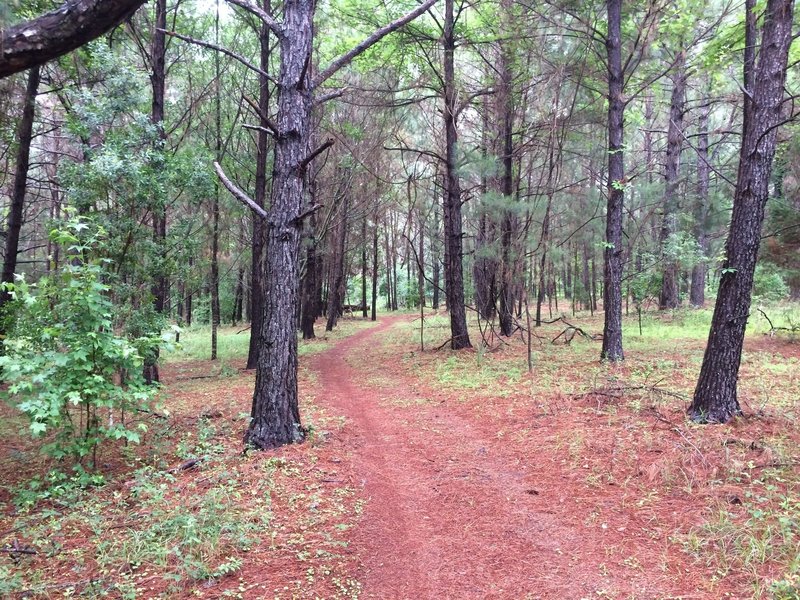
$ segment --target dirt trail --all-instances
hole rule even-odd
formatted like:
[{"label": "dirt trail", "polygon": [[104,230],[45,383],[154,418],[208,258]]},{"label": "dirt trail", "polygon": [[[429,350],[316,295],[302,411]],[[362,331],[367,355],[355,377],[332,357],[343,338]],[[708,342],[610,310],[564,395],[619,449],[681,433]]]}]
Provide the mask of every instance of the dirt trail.
[{"label": "dirt trail", "polygon": [[[319,402],[345,415],[349,421],[342,433],[353,448],[354,471],[361,479],[368,502],[352,543],[364,569],[359,575],[365,597],[386,599],[467,598],[587,598],[610,597],[662,598],[675,596],[666,567],[657,568],[663,546],[655,544],[650,556],[641,557],[642,570],[611,568],[615,553],[625,558],[624,534],[595,522],[586,525],[587,511],[570,496],[568,474],[553,470],[551,461],[535,464],[515,458],[488,426],[444,403],[405,404],[391,400],[409,396],[406,388],[414,382],[400,380],[374,385],[345,361],[348,355],[363,361],[379,360],[369,347],[399,319],[389,318],[374,328],[362,331],[311,361],[322,388]],[[683,593],[684,598],[704,596]],[[544,458],[549,448],[540,449]]]}]

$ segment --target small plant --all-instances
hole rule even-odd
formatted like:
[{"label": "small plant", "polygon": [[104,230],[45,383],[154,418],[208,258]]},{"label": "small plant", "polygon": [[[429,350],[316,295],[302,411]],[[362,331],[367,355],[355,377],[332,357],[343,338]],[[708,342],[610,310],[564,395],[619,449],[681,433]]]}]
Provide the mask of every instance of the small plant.
[{"label": "small plant", "polygon": [[159,343],[151,338],[141,337],[133,340],[116,334],[112,317],[113,305],[109,298],[110,286],[104,282],[108,261],[89,257],[102,242],[103,231],[84,219],[69,222],[64,229],[51,232],[51,239],[65,246],[72,257],[57,275],[29,285],[22,276],[9,288],[15,301],[13,314],[16,324],[3,344],[5,353],[0,359],[0,367],[9,386],[4,395],[28,418],[30,431],[34,437],[49,436],[43,450],[52,457],[82,465],[89,455],[94,466],[96,448],[101,439],[121,440],[137,443],[146,425],[140,424],[133,429],[125,424],[125,414],[145,408],[156,391],[143,381],[141,352]]}]

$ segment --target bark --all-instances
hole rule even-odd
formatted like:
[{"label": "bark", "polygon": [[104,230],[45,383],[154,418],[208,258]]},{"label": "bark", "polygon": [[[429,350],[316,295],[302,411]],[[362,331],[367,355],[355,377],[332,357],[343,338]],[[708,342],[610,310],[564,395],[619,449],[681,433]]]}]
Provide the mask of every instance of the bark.
[{"label": "bark", "polygon": [[622,340],[622,255],[623,251],[622,228],[625,178],[623,149],[624,119],[624,103],[623,94],[624,76],[621,54],[621,10],[622,0],[607,0],[608,32],[606,39],[609,95],[608,100],[608,165],[606,231],[604,254],[604,326],[601,359],[614,362],[624,360]]},{"label": "bark", "polygon": [[417,278],[418,279],[417,283],[420,307],[423,308],[426,306],[425,281],[425,264],[424,241],[425,237],[424,232],[425,230],[422,212],[420,208],[419,215],[419,236],[417,254],[418,267]]},{"label": "bark", "polygon": [[128,18],[143,4],[145,0],[69,0],[56,9],[29,21],[17,25],[0,32],[0,78],[40,65],[69,52],[106,33]]},{"label": "bark", "polygon": [[[295,333],[295,314],[298,301],[299,276],[300,224],[297,219],[302,210],[305,192],[304,172],[299,168],[305,158],[310,134],[312,101],[308,78],[313,42],[313,20],[315,4],[313,0],[288,0],[284,5],[283,34],[280,39],[281,62],[278,80],[277,136],[272,177],[272,196],[265,227],[266,247],[260,276],[264,276],[263,309],[251,419],[245,442],[259,449],[265,449],[303,440],[304,436],[300,418],[297,394],[297,337]],[[260,313],[254,305],[254,315]]]},{"label": "bark", "polygon": [[789,47],[792,39],[793,0],[768,0],[764,15],[762,37],[757,63],[752,78],[745,78],[753,83],[744,93],[752,96],[748,118],[743,123],[743,131],[733,209],[714,313],[700,375],[689,412],[691,418],[697,422],[722,423],[741,413],[736,387],[744,337],[751,301],[751,293],[771,175],[778,127],[781,122]]},{"label": "bark", "polygon": [[[314,327],[318,311],[317,297],[318,279],[318,241],[316,236],[317,216],[314,212],[309,219],[306,243],[306,258],[305,271],[302,284],[301,315],[301,329],[303,339],[312,339],[316,338]],[[313,191],[314,184],[312,182],[311,187]],[[312,190],[312,198],[314,194]]]},{"label": "bark", "polygon": [[343,311],[343,307],[345,288],[345,252],[347,244],[347,236],[350,194],[349,184],[350,174],[346,169],[340,175],[343,179],[341,193],[342,200],[339,209],[339,221],[335,237],[332,241],[331,269],[329,283],[326,331],[332,331]]},{"label": "bark", "polygon": [[234,300],[231,318],[231,322],[234,327],[237,324],[242,321],[243,315],[244,284],[245,274],[244,267],[239,266],[237,273],[237,281],[234,296]]},{"label": "bark", "polygon": [[707,101],[702,108],[699,117],[699,132],[697,144],[697,183],[694,213],[694,235],[700,255],[699,259],[693,267],[691,275],[690,302],[694,307],[702,307],[705,303],[705,283],[707,268],[705,255],[708,249],[706,226],[708,207],[710,173],[709,160],[709,147],[708,124],[710,107]]},{"label": "bark", "polygon": [[[503,220],[501,237],[502,251],[502,267],[499,294],[499,312],[500,334],[509,337],[515,332],[514,315],[517,258],[513,246],[516,235],[517,221],[513,208],[514,199],[513,160],[513,138],[514,106],[512,90],[511,53],[508,41],[501,42],[499,66],[499,84],[497,90],[497,114],[501,123],[502,161],[502,174],[499,190],[505,200],[505,212]],[[507,27],[511,27],[510,23],[512,7],[509,0],[502,0],[503,15]]]},{"label": "bark", "polygon": [[440,300],[439,301],[440,289],[440,263],[438,239],[439,239],[439,212],[438,201],[434,200],[434,210],[433,208],[434,221],[433,232],[430,237],[431,255],[432,281],[432,308],[438,311]]},{"label": "bark", "polygon": [[[251,328],[246,369],[253,369],[257,367],[261,332],[264,314],[264,302],[265,250],[266,246],[265,233],[265,224],[261,218],[253,218],[251,248],[251,279],[249,309]],[[255,181],[255,203],[263,209],[266,205],[267,187],[267,167],[269,140],[269,129],[268,117],[270,105],[270,91],[269,82],[265,75],[260,74],[258,103],[260,128],[258,132]],[[259,37],[260,49],[260,69],[265,72],[269,69],[270,57],[270,29],[266,24],[262,24]],[[263,9],[270,12],[270,0],[264,0]]]},{"label": "bark", "polygon": [[680,305],[679,281],[679,263],[677,257],[664,252],[664,247],[677,232],[677,222],[680,209],[679,186],[680,160],[683,141],[683,122],[686,84],[686,74],[683,53],[677,59],[673,80],[670,108],[670,118],[668,127],[665,169],[665,189],[660,240],[663,263],[663,275],[659,303],[659,309],[674,309]]},{"label": "bark", "polygon": [[371,313],[370,315],[371,321],[376,321],[377,302],[378,290],[379,266],[379,237],[377,212],[374,217],[374,220],[372,236],[372,286],[371,309]]},{"label": "bark", "polygon": [[367,217],[365,212],[362,221],[362,237],[361,252],[361,279],[362,287],[361,302],[362,318],[366,319],[368,316],[367,291],[367,273],[368,269],[367,262],[367,246],[368,242],[367,235]]},{"label": "bark", "polygon": [[454,64],[455,41],[454,20],[454,0],[446,0],[443,40],[444,50],[444,124],[446,136],[446,183],[444,209],[444,226],[447,249],[445,268],[447,306],[450,316],[451,346],[454,350],[471,347],[466,320],[463,277],[463,247],[461,193],[457,163],[456,98]]},{"label": "bark", "polygon": [[537,294],[535,321],[536,327],[541,326],[542,318],[541,312],[547,289],[546,278],[546,268],[548,256],[550,219],[552,199],[552,195],[549,193],[542,225],[541,243],[542,253],[540,260],[538,275],[539,279]]},{"label": "bark", "polygon": [[[30,150],[33,134],[36,101],[40,80],[40,70],[37,65],[29,71],[22,113],[16,132],[18,143],[16,156],[13,188],[7,221],[7,225],[2,276],[2,283],[13,283],[17,265],[21,229],[24,217],[24,211],[30,161]],[[5,334],[6,320],[2,314],[2,309],[11,299],[11,295],[5,291],[1,291],[0,299],[0,334]]]},{"label": "bark", "polygon": [[[214,196],[212,200],[211,261],[210,270],[211,314],[211,360],[217,360],[217,348],[218,328],[221,322],[219,291],[219,231],[220,209],[220,195],[219,182],[215,181]],[[221,117],[220,60],[219,53],[214,53],[215,71],[215,153],[217,162],[222,163]],[[217,9],[215,23],[215,42],[219,45],[219,3]],[[166,4],[166,0],[157,0],[158,4],[162,3]]]},{"label": "bark", "polygon": [[[312,154],[307,154],[311,131],[312,89],[309,78],[313,44],[315,0],[286,0],[283,5],[284,21],[278,29],[281,58],[278,79],[277,130],[270,205],[265,224],[266,236],[264,295],[264,310],[250,423],[245,439],[246,443],[258,449],[265,449],[303,440],[305,435],[300,419],[297,391],[297,346],[296,325],[299,296],[299,258],[303,209],[305,193],[305,170]],[[431,6],[432,0],[379,31],[387,33],[396,29],[395,25],[406,23]],[[358,52],[347,52],[347,61],[337,59],[334,63],[338,69],[382,37],[373,34],[369,44],[362,43],[357,48]],[[336,71],[329,67],[324,73],[328,77]],[[262,19],[268,24],[272,19]]]},{"label": "bark", "polygon": [[494,319],[496,312],[496,295],[495,276],[497,269],[497,262],[487,254],[492,251],[493,224],[483,208],[479,220],[475,249],[475,256],[473,264],[473,278],[476,309],[481,318],[487,321]]}]

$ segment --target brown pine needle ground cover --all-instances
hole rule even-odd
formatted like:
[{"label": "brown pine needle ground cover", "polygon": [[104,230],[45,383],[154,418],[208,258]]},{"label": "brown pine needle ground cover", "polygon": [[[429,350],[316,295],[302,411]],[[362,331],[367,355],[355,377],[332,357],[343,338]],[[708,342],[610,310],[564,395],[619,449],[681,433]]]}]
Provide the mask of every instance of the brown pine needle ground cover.
[{"label": "brown pine needle ground cover", "polygon": [[[359,595],[359,584],[349,576],[355,569],[347,541],[362,509],[355,475],[350,471],[349,448],[331,434],[342,427],[342,420],[319,406],[315,376],[303,367],[300,381],[305,425],[311,428],[308,443],[271,452],[242,455],[242,440],[252,396],[253,372],[243,371],[242,351],[237,347],[225,361],[168,362],[162,369],[164,385],[161,411],[170,415],[166,420],[149,414],[138,416],[150,427],[143,445],[102,449],[99,460],[106,485],[83,491],[66,484],[54,488],[54,497],[17,511],[13,503],[27,497],[16,490],[51,467],[35,457],[35,446],[16,435],[23,424],[7,406],[2,406],[3,439],[0,472],[1,485],[0,548],[27,550],[0,554],[0,597],[61,598],[71,597],[150,598],[353,598]],[[301,345],[304,356],[327,350],[335,341],[364,327],[364,323],[346,323],[335,336]],[[245,348],[248,336],[238,336]]]},{"label": "brown pine needle ground cover", "polygon": [[[10,491],[47,467],[34,459],[34,448],[16,436],[13,411],[3,409],[1,545],[13,551],[0,556],[0,595],[37,597],[444,598],[797,598],[800,525],[797,412],[800,405],[800,344],[787,338],[760,336],[756,321],[746,346],[740,386],[746,416],[725,428],[688,424],[683,413],[702,359],[706,315],[692,311],[647,318],[641,339],[633,321],[626,333],[626,364],[617,367],[598,363],[599,343],[576,336],[569,345],[549,342],[565,328],[560,322],[535,329],[532,375],[527,373],[525,336],[458,353],[431,350],[446,341],[448,329],[445,315],[425,318],[426,352],[419,352],[419,319],[410,315],[384,318],[375,326],[349,319],[333,337],[301,346],[301,409],[311,433],[308,443],[268,453],[240,454],[252,386],[252,374],[239,372],[244,347],[230,331],[220,363],[187,359],[189,353],[203,354],[191,338],[165,370],[167,420],[141,414],[151,429],[142,447],[102,452],[107,485],[81,493],[63,484],[61,494],[17,513],[11,501],[26,498]],[[601,318],[581,314],[567,319],[592,335],[602,330]]]}]

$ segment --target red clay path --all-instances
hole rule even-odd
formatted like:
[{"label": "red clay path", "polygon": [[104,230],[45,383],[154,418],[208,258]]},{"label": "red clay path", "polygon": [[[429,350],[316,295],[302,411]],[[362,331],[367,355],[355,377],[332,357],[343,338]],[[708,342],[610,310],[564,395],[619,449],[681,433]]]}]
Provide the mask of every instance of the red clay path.
[{"label": "red clay path", "polygon": [[365,598],[396,599],[459,598],[531,598],[564,599],[599,598],[702,598],[723,597],[719,589],[713,594],[704,591],[700,581],[693,582],[683,556],[664,537],[646,536],[636,516],[616,509],[614,497],[608,500],[608,510],[600,515],[579,497],[588,495],[568,471],[550,458],[546,432],[531,441],[522,455],[517,442],[498,440],[492,427],[459,408],[457,402],[439,401],[410,406],[391,402],[393,397],[408,397],[407,387],[422,384],[388,364],[392,385],[373,386],[345,360],[348,355],[362,361],[377,361],[374,347],[383,332],[398,321],[390,317],[374,328],[359,333],[313,359],[312,368],[317,372],[322,389],[318,402],[349,418],[342,434],[353,449],[354,472],[359,474],[368,501],[352,543],[362,565],[359,575]]}]

